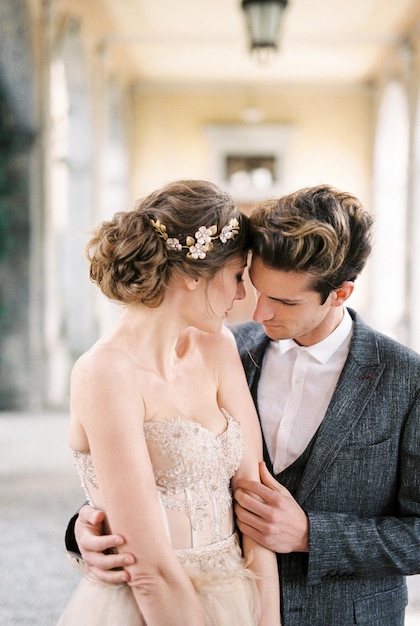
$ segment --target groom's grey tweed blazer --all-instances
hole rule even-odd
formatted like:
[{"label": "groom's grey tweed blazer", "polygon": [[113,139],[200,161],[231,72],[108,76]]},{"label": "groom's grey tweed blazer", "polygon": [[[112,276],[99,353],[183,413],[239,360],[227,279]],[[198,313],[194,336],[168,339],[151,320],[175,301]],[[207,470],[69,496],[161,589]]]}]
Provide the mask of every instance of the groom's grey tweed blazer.
[{"label": "groom's grey tweed blazer", "polygon": [[[310,526],[310,554],[298,553],[278,555],[283,626],[349,626],[355,624],[370,626],[403,626],[407,596],[405,575],[420,573],[420,355],[368,327],[354,312],[349,310],[355,324],[349,354],[323,421],[304,455],[275,478],[289,489],[308,515]],[[254,401],[258,409],[257,389],[264,353],[269,341],[260,325],[250,322],[233,329]],[[272,465],[265,448],[266,465],[272,470]]]}]

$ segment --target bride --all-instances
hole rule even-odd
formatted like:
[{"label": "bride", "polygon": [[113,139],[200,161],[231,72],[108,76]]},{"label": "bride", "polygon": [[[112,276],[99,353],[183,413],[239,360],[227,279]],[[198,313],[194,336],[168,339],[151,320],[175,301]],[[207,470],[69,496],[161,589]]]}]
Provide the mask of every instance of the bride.
[{"label": "bride", "polygon": [[59,626],[146,626],[275,626],[280,624],[278,578],[275,554],[236,532],[232,504],[232,490],[240,477],[259,481],[258,463],[262,460],[261,432],[233,337],[223,323],[235,300],[245,296],[242,280],[249,245],[247,218],[237,211],[230,196],[208,181],[184,180],[169,184],[138,202],[134,210],[118,214],[98,227],[87,247],[91,278],[107,297],[124,305],[115,327],[78,360],[72,372],[69,441],[89,502],[106,512],[106,530],[126,537],[125,551],[135,554],[135,563],[127,567],[131,582],[111,586],[86,573],[60,618]]}]

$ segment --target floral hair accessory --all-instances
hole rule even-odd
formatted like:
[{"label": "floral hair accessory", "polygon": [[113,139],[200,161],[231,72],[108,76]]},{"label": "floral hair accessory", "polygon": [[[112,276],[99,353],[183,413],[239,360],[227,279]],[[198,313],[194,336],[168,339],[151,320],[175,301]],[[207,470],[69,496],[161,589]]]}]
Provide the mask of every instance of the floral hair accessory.
[{"label": "floral hair accessory", "polygon": [[239,223],[237,218],[231,218],[228,224],[225,224],[218,235],[216,224],[209,227],[203,226],[199,227],[194,236],[186,236],[185,241],[183,245],[178,238],[173,237],[169,237],[165,225],[158,219],[150,219],[150,223],[157,233],[165,242],[166,247],[170,250],[179,251],[186,249],[188,250],[186,257],[194,259],[204,259],[209,251],[213,249],[213,241],[219,239],[222,244],[234,239],[239,232]]}]

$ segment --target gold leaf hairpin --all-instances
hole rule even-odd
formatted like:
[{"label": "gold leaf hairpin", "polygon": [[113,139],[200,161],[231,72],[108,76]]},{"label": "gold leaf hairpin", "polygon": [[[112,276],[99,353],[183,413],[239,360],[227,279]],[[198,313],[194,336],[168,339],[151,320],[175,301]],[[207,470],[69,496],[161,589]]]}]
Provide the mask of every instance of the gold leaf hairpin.
[{"label": "gold leaf hairpin", "polygon": [[219,239],[222,244],[234,239],[239,232],[239,223],[237,218],[231,218],[229,222],[222,229],[218,235],[216,224],[209,227],[203,226],[199,227],[194,236],[189,235],[185,237],[185,244],[180,243],[179,238],[169,237],[165,226],[159,219],[150,219],[150,223],[157,233],[165,242],[166,247],[170,250],[177,251],[188,250],[186,256],[195,260],[204,259],[209,251],[213,248],[213,241]]}]

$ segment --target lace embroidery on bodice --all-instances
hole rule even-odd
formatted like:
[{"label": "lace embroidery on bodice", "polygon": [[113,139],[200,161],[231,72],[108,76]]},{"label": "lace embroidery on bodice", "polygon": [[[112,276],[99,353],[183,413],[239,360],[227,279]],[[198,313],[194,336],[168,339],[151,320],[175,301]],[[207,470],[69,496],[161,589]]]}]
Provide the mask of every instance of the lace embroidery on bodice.
[{"label": "lace embroidery on bodice", "polygon": [[[230,487],[230,480],[239,466],[242,458],[244,442],[240,424],[222,409],[227,421],[227,427],[223,433],[216,435],[197,423],[179,418],[169,420],[153,421],[144,423],[144,430],[160,499],[169,536],[173,536],[173,526],[179,524],[179,515],[189,520],[189,535],[188,542],[190,546],[203,545],[225,539],[233,530],[232,494]],[[90,500],[92,495],[92,487],[97,488],[96,477],[89,452],[74,452],[75,463],[80,474],[85,491]]]}]

